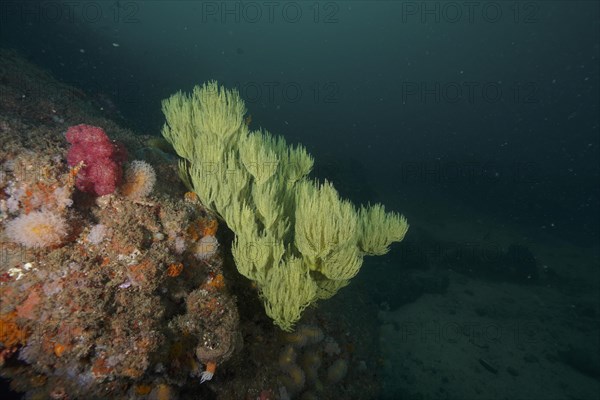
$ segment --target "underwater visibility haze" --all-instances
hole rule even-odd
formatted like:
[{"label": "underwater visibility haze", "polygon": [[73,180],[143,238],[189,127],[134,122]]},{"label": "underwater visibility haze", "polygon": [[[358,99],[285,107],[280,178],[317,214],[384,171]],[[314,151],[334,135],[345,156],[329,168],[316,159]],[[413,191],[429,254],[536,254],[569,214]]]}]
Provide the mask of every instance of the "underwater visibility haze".
[{"label": "underwater visibility haze", "polygon": [[600,3],[589,1],[78,1],[1,1],[0,10],[0,399],[252,399],[595,400],[600,394],[600,94]]}]

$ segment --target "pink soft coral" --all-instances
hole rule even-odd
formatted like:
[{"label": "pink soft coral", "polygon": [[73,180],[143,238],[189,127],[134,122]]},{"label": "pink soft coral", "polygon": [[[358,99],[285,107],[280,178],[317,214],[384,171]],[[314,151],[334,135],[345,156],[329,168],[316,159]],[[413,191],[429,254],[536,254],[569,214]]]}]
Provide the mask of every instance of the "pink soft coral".
[{"label": "pink soft coral", "polygon": [[84,166],[79,172],[77,177],[76,186],[79,190],[99,196],[113,193],[122,180],[122,164],[127,158],[126,148],[122,144],[112,142],[102,128],[81,124],[69,128],[66,134],[66,139],[72,145],[67,155],[68,166],[74,166],[83,161]]}]

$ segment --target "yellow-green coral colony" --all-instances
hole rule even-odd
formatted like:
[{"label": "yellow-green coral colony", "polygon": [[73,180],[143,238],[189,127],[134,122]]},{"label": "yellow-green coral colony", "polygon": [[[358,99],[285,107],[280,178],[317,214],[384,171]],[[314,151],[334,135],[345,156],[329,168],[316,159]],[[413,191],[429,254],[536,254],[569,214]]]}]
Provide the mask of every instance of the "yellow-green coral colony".
[{"label": "yellow-green coral colony", "polygon": [[331,297],[358,273],[365,255],[380,255],[388,252],[391,242],[402,241],[409,226],[402,215],[387,211],[379,204],[358,209],[350,202],[341,198],[330,182],[319,183],[307,177],[313,166],[313,159],[301,145],[289,146],[282,137],[274,136],[264,130],[250,131],[244,120],[246,108],[237,91],[225,89],[213,81],[194,88],[191,94],[177,93],[163,101],[162,108],[167,120],[162,133],[181,158],[180,175],[185,184],[198,195],[203,204],[217,213],[235,234],[232,251],[239,272],[256,283],[260,291],[266,312],[280,328],[290,332],[306,307],[318,300]]}]

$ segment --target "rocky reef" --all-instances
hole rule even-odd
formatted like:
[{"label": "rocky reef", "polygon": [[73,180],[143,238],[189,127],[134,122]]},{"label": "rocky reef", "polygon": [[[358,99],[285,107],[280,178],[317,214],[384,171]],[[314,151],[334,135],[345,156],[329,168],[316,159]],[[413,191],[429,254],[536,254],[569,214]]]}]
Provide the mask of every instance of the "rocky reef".
[{"label": "rocky reef", "polygon": [[[377,398],[378,382],[365,370],[374,370],[375,361],[357,356],[361,341],[372,338],[354,338],[347,326],[315,309],[310,309],[296,332],[284,334],[266,317],[255,286],[235,270],[230,251],[232,235],[223,222],[203,206],[195,194],[188,192],[178,176],[177,163],[167,144],[156,136],[136,134],[115,124],[84,92],[59,82],[12,51],[0,50],[0,143],[0,249],[0,378],[11,385],[12,395],[23,392],[28,399],[172,399],[203,398],[236,399],[317,398]],[[91,151],[84,141],[98,142]]]}]

